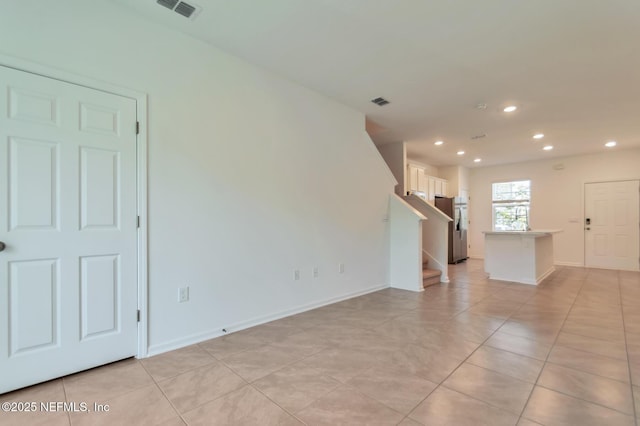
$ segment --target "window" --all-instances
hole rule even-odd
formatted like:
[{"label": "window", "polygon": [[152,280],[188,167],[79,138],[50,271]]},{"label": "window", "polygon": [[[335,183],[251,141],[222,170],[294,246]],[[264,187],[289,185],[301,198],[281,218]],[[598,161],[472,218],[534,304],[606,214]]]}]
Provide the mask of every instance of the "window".
[{"label": "window", "polygon": [[493,230],[497,231],[520,231],[529,229],[530,195],[530,180],[494,183],[492,187]]}]

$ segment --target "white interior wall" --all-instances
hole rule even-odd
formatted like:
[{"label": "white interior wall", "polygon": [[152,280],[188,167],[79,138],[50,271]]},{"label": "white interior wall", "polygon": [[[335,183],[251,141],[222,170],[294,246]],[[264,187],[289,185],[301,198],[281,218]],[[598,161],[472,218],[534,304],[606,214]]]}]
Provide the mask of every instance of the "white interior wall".
[{"label": "white interior wall", "polygon": [[440,167],[439,169],[440,177],[447,180],[448,186],[447,196],[457,196],[459,188],[459,166],[448,166],[446,167]]},{"label": "white interior wall", "polygon": [[[497,182],[524,179],[531,179],[531,212],[530,221],[532,229],[563,229],[562,233],[554,234],[554,251],[556,263],[560,264],[580,266],[584,266],[584,184],[588,182],[640,179],[640,149],[604,151],[598,154],[571,157],[472,169],[470,173],[470,197],[469,212],[470,216],[469,253],[471,257],[482,258],[484,254],[484,236],[481,231],[491,230],[492,224],[491,195],[492,183]],[[564,165],[563,170],[554,170],[553,165]]]},{"label": "white interior wall", "polygon": [[406,181],[405,177],[406,173],[406,147],[404,142],[397,142],[394,143],[377,146],[377,148],[394,176],[398,183],[395,188],[395,194],[402,196],[406,194]]},{"label": "white interior wall", "polygon": [[[365,146],[363,115],[315,93],[248,64],[210,46],[141,19],[109,1],[64,0],[56,2],[5,0],[0,20],[0,53],[149,94],[148,133],[149,344],[152,354],[217,335],[223,327],[243,326],[299,309],[387,285],[388,256],[387,208],[393,185],[374,151]],[[190,285],[190,302],[178,304],[178,287]],[[293,269],[301,269],[301,281],[293,281]],[[345,263],[345,274],[338,274],[338,263]],[[319,267],[319,278],[312,278],[312,267]]]},{"label": "white interior wall", "polygon": [[459,167],[459,196],[463,197],[468,196],[469,188],[470,173],[470,169],[466,167]]},{"label": "white interior wall", "polygon": [[422,268],[422,223],[427,221],[426,217],[400,197],[394,194],[389,197],[390,230],[389,228],[390,244],[394,249],[390,254],[390,277],[389,281],[390,287],[412,291],[423,291]]},{"label": "white interior wall", "polygon": [[439,167],[439,177],[448,180],[448,197],[468,197],[469,181],[469,169],[462,166]]}]

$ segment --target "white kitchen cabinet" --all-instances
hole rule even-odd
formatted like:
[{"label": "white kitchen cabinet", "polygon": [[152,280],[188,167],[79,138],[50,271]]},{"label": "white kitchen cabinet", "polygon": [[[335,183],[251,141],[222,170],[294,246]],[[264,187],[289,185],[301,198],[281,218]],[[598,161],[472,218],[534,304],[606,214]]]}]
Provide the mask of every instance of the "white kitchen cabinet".
[{"label": "white kitchen cabinet", "polygon": [[424,170],[412,165],[407,165],[407,181],[408,191],[418,191],[419,180],[418,176],[420,171],[424,176]]},{"label": "white kitchen cabinet", "polygon": [[426,176],[427,182],[427,200],[433,204],[436,196],[443,197],[448,196],[448,183],[446,180],[436,177],[430,176]]},{"label": "white kitchen cabinet", "polygon": [[426,175],[425,176],[424,171],[419,171],[418,174],[418,191],[423,192],[426,194],[428,191],[428,179]]},{"label": "white kitchen cabinet", "polygon": [[428,180],[423,168],[415,166],[411,164],[407,166],[408,184],[408,191],[415,191],[427,193],[428,191]]},{"label": "white kitchen cabinet", "polygon": [[426,201],[434,205],[436,195],[437,196],[444,197],[448,196],[448,180],[437,177],[427,175],[424,168],[410,163],[407,167],[406,185],[407,191],[424,193]]},{"label": "white kitchen cabinet", "polygon": [[428,186],[427,201],[431,203],[432,204],[434,204],[436,187],[436,180],[437,178],[430,176],[427,177],[428,182]]},{"label": "white kitchen cabinet", "polygon": [[443,194],[443,181],[440,179],[436,179],[435,182],[435,193],[434,195],[438,196],[442,196]]}]

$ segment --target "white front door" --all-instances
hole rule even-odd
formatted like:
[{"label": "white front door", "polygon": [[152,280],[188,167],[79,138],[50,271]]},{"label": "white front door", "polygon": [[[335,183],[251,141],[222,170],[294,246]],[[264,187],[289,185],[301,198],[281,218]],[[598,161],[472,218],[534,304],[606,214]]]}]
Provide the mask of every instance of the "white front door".
[{"label": "white front door", "polygon": [[640,220],[639,216],[640,206],[640,181],[636,180],[585,184],[585,266],[597,268],[628,270],[638,271],[640,266]]},{"label": "white front door", "polygon": [[7,245],[0,255],[0,393],[136,355],[137,337],[136,100],[0,66],[0,240]]}]

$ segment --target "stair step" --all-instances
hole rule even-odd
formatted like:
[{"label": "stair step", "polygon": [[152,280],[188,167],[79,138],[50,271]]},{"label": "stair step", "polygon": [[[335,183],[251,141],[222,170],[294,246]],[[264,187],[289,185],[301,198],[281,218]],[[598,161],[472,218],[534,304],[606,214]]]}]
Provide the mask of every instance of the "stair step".
[{"label": "stair step", "polygon": [[441,275],[441,271],[437,270],[427,269],[423,269],[423,279],[425,279],[435,277],[440,277]]},{"label": "stair step", "polygon": [[438,284],[440,283],[441,271],[437,270],[427,269],[423,269],[423,287],[426,287],[431,285]]}]

